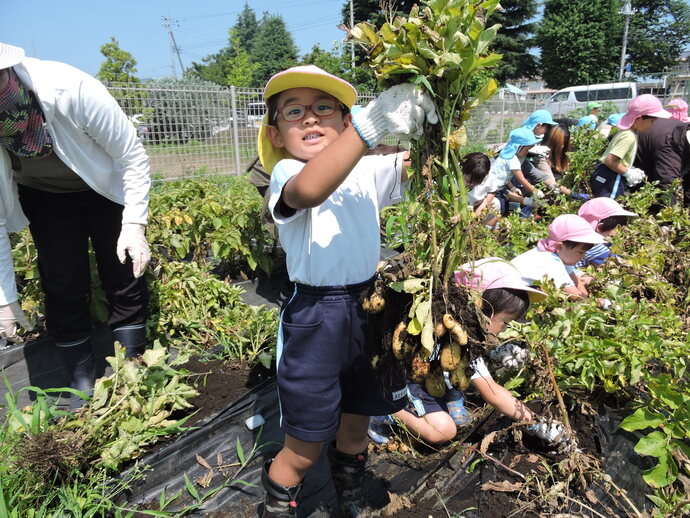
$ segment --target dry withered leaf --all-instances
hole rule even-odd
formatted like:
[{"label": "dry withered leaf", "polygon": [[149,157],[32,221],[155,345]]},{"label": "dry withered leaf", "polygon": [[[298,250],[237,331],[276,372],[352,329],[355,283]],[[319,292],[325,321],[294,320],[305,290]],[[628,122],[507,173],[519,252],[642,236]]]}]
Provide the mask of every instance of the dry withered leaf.
[{"label": "dry withered leaf", "polygon": [[196,461],[202,466],[208,470],[212,470],[212,468],[208,462],[202,457],[198,454],[195,454]]},{"label": "dry withered leaf", "polygon": [[388,492],[390,501],[386,507],[382,511],[382,516],[395,516],[402,510],[414,507],[407,496]]},{"label": "dry withered leaf", "polygon": [[594,504],[598,503],[598,500],[596,496],[592,490],[587,490],[589,491],[586,491],[585,495],[590,502]]},{"label": "dry withered leaf", "polygon": [[480,446],[480,451],[482,455],[485,455],[488,448],[491,444],[495,438],[497,432],[495,431],[486,435],[483,439]]},{"label": "dry withered leaf", "polygon": [[518,482],[512,483],[506,480],[499,482],[489,482],[482,484],[481,489],[485,491],[489,490],[501,492],[515,492],[519,491],[522,487],[524,483]]},{"label": "dry withered leaf", "polygon": [[209,471],[204,475],[195,479],[195,481],[199,486],[203,488],[207,488],[210,484],[213,478],[214,474],[212,469]]},{"label": "dry withered leaf", "polygon": [[217,466],[220,467],[223,465],[223,458],[220,452],[217,452],[216,457]]}]

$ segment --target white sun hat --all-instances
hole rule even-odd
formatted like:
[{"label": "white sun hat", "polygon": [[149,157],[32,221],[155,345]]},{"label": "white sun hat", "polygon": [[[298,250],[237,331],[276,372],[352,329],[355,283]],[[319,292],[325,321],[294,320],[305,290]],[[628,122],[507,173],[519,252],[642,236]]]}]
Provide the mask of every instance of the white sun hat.
[{"label": "white sun hat", "polygon": [[0,42],[0,70],[8,68],[18,64],[23,60],[25,53],[23,49],[15,46]]}]

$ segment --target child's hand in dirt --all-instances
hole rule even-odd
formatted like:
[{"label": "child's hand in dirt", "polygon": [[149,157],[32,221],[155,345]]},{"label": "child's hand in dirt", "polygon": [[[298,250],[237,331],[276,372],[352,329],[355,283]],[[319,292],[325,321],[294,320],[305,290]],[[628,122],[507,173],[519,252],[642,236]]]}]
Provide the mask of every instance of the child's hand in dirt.
[{"label": "child's hand in dirt", "polygon": [[577,445],[574,438],[568,436],[562,423],[555,420],[550,421],[540,418],[538,422],[528,427],[528,431],[548,443],[559,447],[559,451],[568,452],[573,450],[577,450]]},{"label": "child's hand in dirt", "polygon": [[410,136],[415,139],[422,135],[424,119],[433,124],[438,122],[435,106],[430,96],[419,87],[409,83],[394,86],[380,94],[364,108],[358,111],[352,120],[356,130],[370,149],[380,143],[386,135]]},{"label": "child's hand in dirt", "polygon": [[529,358],[529,351],[514,344],[506,343],[490,351],[489,356],[492,361],[497,364],[508,369],[516,370],[524,365],[525,361]]}]

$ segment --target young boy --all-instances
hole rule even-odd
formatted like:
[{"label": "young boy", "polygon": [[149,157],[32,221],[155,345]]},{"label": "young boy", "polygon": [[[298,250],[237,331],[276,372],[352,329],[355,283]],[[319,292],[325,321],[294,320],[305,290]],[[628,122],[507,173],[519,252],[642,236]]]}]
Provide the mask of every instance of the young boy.
[{"label": "young boy", "polygon": [[545,278],[553,281],[555,285],[569,295],[571,299],[578,299],[588,297],[585,287],[579,283],[575,274],[568,272],[566,267],[572,265],[583,259],[585,254],[592,246],[604,242],[604,238],[595,232],[587,221],[577,215],[567,214],[556,217],[549,227],[549,237],[539,241],[537,247],[514,258],[511,262],[518,270],[526,283],[530,285]]},{"label": "young boy", "polygon": [[648,130],[657,118],[670,118],[671,114],[663,109],[660,100],[649,94],[642,94],[633,99],[628,106],[628,110],[618,123],[617,128],[622,131],[617,132],[600,158],[600,163],[590,177],[590,186],[594,197],[609,197],[615,199],[624,192],[625,186],[621,178],[631,187],[644,180],[644,173],[639,169],[632,167],[637,151],[637,134]]},{"label": "young boy", "polygon": [[[605,239],[611,237],[616,234],[619,228],[627,224],[630,217],[638,216],[637,214],[626,210],[616,201],[612,199],[600,197],[588,201],[583,204],[578,211],[578,215],[587,221],[591,225],[593,229]],[[585,254],[584,258],[575,265],[576,268],[580,268],[590,265],[600,265],[612,255],[610,249],[611,245],[606,242],[595,245]]]},{"label": "young boy", "polygon": [[259,152],[265,170],[272,173],[269,204],[285,252],[290,279],[296,283],[295,292],[283,305],[277,347],[277,372],[282,428],[286,434],[283,449],[265,464],[262,480],[266,492],[262,517],[295,516],[302,479],[317,460],[324,444],[334,440],[328,449],[332,475],[343,517],[360,516],[362,504],[361,492],[367,453],[367,428],[370,415],[393,413],[404,406],[405,382],[403,376],[386,388],[371,367],[373,343],[368,317],[359,303],[360,293],[372,284],[380,253],[379,208],[399,200],[403,164],[385,156],[362,157],[388,134],[420,136],[425,118],[432,123],[438,122],[432,101],[412,84],[398,85],[383,93],[353,117],[348,113],[356,98],[356,90],[348,83],[312,65],[291,68],[270,78],[263,94],[268,110],[258,138]]}]

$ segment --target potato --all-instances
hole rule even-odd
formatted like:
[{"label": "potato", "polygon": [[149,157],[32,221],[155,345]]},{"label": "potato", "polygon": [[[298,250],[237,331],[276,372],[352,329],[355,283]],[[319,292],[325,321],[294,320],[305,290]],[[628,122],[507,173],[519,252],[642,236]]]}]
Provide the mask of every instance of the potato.
[{"label": "potato", "polygon": [[423,360],[419,355],[412,357],[410,372],[410,378],[413,382],[418,383],[422,383],[429,373],[430,369],[430,362]]},{"label": "potato", "polygon": [[363,309],[369,313],[375,314],[381,312],[385,307],[385,300],[379,293],[375,291],[370,295],[362,301],[362,305]]},{"label": "potato", "polygon": [[393,333],[392,340],[392,350],[395,357],[399,360],[403,359],[407,348],[405,344],[404,340],[407,334],[406,329],[406,323],[401,321],[396,327]]},{"label": "potato", "polygon": [[463,346],[467,344],[468,340],[468,334],[461,324],[457,323],[450,329],[450,334],[453,342],[457,343],[458,345]]},{"label": "potato", "polygon": [[443,322],[444,326],[448,329],[452,329],[456,324],[457,323],[455,319],[451,314],[447,313],[443,315]]},{"label": "potato", "polygon": [[446,386],[442,371],[434,370],[433,369],[425,379],[425,387],[427,392],[433,397],[439,398],[444,396],[446,391]]},{"label": "potato", "polygon": [[467,376],[466,371],[468,364],[467,360],[463,358],[458,365],[455,370],[451,372],[450,381],[454,388],[461,391],[465,390],[469,387],[470,383],[470,378]]},{"label": "potato", "polygon": [[460,344],[453,342],[445,345],[441,348],[440,355],[440,363],[442,370],[450,372],[456,369],[461,360],[462,351]]},{"label": "potato", "polygon": [[434,326],[434,335],[435,335],[437,339],[442,337],[446,334],[447,329],[442,322],[436,322]]}]

